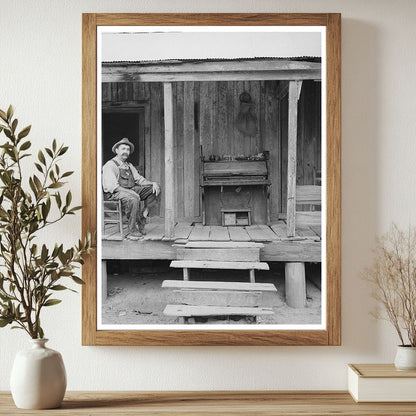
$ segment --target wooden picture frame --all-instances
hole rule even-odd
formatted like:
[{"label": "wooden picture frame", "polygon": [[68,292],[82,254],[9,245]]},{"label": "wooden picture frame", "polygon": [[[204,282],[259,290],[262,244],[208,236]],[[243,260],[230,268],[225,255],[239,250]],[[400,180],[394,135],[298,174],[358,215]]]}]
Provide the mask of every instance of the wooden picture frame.
[{"label": "wooden picture frame", "polygon": [[[341,265],[341,161],[340,157],[341,121],[340,69],[341,61],[341,15],[334,13],[305,14],[111,14],[89,13],[82,16],[83,33],[82,38],[82,126],[83,136],[82,159],[83,167],[82,200],[83,209],[82,226],[83,233],[97,228],[97,28],[101,26],[282,26],[323,26],[326,31],[326,68],[321,68],[326,74],[326,90],[322,94],[326,99],[326,129],[326,231],[326,278],[326,317],[325,328],[317,330],[291,329],[286,330],[252,329],[236,329],[206,330],[180,329],[110,330],[99,330],[97,324],[97,254],[89,256],[83,267],[83,278],[86,283],[82,292],[82,345],[161,345],[165,346],[232,345],[341,345],[341,295],[340,291]],[[295,213],[295,197],[288,203],[287,230],[294,229]],[[173,211],[167,206],[165,225],[166,235],[172,232]],[[300,94],[296,82],[289,85],[289,101]],[[287,193],[296,193],[296,182],[288,183]],[[169,100],[171,93],[168,84],[165,90],[165,99]],[[297,122],[289,112],[289,125]],[[296,139],[294,150],[296,155]],[[289,148],[291,140],[289,135]]]}]

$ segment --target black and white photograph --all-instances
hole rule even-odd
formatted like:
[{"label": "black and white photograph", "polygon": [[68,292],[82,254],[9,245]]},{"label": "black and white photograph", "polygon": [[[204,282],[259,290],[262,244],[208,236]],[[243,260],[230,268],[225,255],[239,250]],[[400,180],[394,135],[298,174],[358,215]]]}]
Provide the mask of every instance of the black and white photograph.
[{"label": "black and white photograph", "polygon": [[326,86],[325,82],[326,28],[317,26],[188,27],[102,26],[97,32],[97,320],[97,328],[114,330],[179,328],[187,330],[232,329],[315,330],[326,329]]}]

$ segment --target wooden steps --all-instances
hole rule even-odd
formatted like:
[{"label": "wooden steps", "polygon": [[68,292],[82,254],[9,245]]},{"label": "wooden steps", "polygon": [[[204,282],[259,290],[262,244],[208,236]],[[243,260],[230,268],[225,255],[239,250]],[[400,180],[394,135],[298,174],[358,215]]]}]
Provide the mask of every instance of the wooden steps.
[{"label": "wooden steps", "polygon": [[165,280],[161,283],[163,288],[197,289],[218,290],[232,290],[255,291],[260,291],[277,292],[276,288],[273,284],[269,283],[256,283],[234,282],[200,281],[192,281],[170,280]]},{"label": "wooden steps", "polygon": [[165,308],[163,313],[168,316],[174,316],[182,318],[199,317],[229,316],[234,316],[238,315],[245,316],[253,316],[255,317],[265,315],[270,315],[274,313],[272,309],[268,308],[250,307],[237,307],[207,306],[203,305],[199,306],[189,305],[167,305]]},{"label": "wooden steps", "polygon": [[192,269],[196,268],[209,269],[217,269],[240,270],[269,270],[268,264],[264,262],[235,261],[217,261],[195,260],[175,260],[171,262],[170,267],[175,268],[183,268]]},{"label": "wooden steps", "polygon": [[[252,317],[256,320],[258,316],[274,313],[271,309],[260,307],[262,300],[263,292],[276,292],[276,287],[272,284],[255,283],[255,270],[269,270],[268,264],[260,261],[260,249],[265,245],[258,243],[251,242],[211,241],[194,241],[177,248],[177,260],[172,261],[170,266],[176,268],[183,268],[183,281],[165,280],[161,287],[174,289],[172,298],[177,304],[168,304],[164,311],[165,315],[178,317],[180,323],[189,322],[190,317],[194,322],[194,317],[230,316],[234,315]],[[209,269],[240,270],[250,270],[250,283],[239,282],[189,281],[189,270],[194,268]]]}]

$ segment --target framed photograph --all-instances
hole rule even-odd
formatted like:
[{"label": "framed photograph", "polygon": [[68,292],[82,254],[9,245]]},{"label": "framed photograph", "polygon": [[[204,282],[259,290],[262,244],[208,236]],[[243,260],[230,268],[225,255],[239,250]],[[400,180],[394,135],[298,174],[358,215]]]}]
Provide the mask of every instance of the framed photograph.
[{"label": "framed photograph", "polygon": [[340,223],[340,14],[83,14],[83,231],[97,230],[97,249],[83,267],[82,345],[340,345]]}]

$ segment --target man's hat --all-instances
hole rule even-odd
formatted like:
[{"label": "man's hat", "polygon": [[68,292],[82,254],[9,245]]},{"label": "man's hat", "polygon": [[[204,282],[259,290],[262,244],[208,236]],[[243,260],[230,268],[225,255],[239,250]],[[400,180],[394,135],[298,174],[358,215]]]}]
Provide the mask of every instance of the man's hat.
[{"label": "man's hat", "polygon": [[134,144],[130,142],[128,138],[122,138],[122,139],[113,145],[112,150],[113,153],[116,153],[116,150],[118,146],[122,144],[129,145],[130,147],[130,153],[133,153],[134,151]]}]

